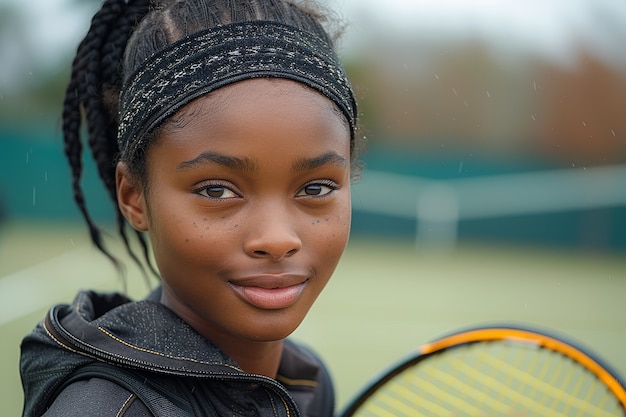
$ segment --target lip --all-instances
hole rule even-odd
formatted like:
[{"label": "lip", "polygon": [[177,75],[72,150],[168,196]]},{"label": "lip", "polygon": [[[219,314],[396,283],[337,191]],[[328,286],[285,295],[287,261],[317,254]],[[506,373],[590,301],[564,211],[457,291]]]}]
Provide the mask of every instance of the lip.
[{"label": "lip", "polygon": [[275,310],[287,308],[294,304],[302,293],[308,282],[308,277],[304,275],[286,274],[275,275],[271,274],[266,274],[230,280],[229,283],[236,293],[248,303],[257,308],[267,310]]}]

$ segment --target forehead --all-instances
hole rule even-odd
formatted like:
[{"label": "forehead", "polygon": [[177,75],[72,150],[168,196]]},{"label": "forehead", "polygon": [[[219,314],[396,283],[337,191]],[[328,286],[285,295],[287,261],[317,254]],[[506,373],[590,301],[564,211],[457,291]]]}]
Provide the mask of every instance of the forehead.
[{"label": "forehead", "polygon": [[187,125],[203,118],[209,118],[213,115],[218,115],[222,112],[227,111],[237,112],[237,106],[242,114],[248,110],[247,116],[253,116],[255,112],[249,110],[260,110],[260,103],[275,100],[285,101],[289,97],[297,96],[303,106],[306,101],[309,105],[308,111],[319,113],[333,113],[349,132],[350,127],[346,118],[336,104],[317,91],[301,83],[281,78],[259,78],[245,80],[223,87],[193,101],[174,114],[164,125],[167,128],[174,128]]},{"label": "forehead", "polygon": [[232,155],[258,153],[257,145],[272,147],[275,152],[284,153],[291,147],[298,147],[301,153],[308,149],[319,152],[325,148],[331,148],[349,159],[350,130],[343,114],[338,110],[333,102],[320,93],[297,82],[283,79],[252,79],[235,83],[217,90],[198,99],[186,106],[171,118],[160,130],[157,146],[163,145],[192,153],[205,149],[218,150]]}]

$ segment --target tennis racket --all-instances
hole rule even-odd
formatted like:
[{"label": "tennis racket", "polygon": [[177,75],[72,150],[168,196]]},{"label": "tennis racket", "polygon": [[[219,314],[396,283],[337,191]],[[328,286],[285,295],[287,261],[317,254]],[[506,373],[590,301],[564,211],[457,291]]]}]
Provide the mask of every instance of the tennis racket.
[{"label": "tennis racket", "polygon": [[346,417],[400,417],[404,416],[455,417],[470,416],[474,417],[497,416],[523,417],[532,416],[553,417],[626,416],[626,392],[624,383],[600,360],[573,343],[545,332],[507,325],[475,328],[461,331],[444,337],[423,346],[416,352],[388,370],[369,384],[339,416]]}]

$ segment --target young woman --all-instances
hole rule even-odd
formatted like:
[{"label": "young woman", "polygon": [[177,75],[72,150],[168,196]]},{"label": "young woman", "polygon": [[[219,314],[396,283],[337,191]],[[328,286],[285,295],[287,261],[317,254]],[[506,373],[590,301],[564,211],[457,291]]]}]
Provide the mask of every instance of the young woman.
[{"label": "young woman", "polygon": [[284,0],[128,0],[107,0],[93,19],[90,30],[78,49],[64,106],[63,125],[66,152],[73,172],[75,199],[86,220],[94,243],[108,255],[86,208],[81,187],[81,114],[86,118],[88,141],[104,184],[119,209],[119,231],[131,251],[125,225],[132,225],[147,257],[151,249],[162,285],[145,300],[133,302],[118,294],[79,293],[72,306],[55,306],[22,345],[21,371],[25,394],[24,416],[257,416],[332,416],[335,398],[328,372],[313,352],[286,339],[299,325],[333,273],[347,243],[350,227],[350,184],[355,156],[356,101],[317,8]]}]

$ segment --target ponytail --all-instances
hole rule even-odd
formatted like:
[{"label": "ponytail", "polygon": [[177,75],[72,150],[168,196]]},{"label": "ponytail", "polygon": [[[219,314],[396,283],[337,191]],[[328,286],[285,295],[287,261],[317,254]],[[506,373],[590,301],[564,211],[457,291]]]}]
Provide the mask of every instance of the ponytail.
[{"label": "ponytail", "polygon": [[[117,143],[117,104],[122,82],[121,66],[126,44],[136,24],[150,9],[150,0],[125,1],[121,0],[107,0],[93,18],[88,33],[80,44],[72,65],[71,76],[63,105],[62,124],[65,151],[71,170],[74,199],[87,224],[92,242],[120,269],[121,265],[104,245],[101,232],[91,217],[87,209],[81,182],[83,171],[82,163],[83,145],[81,139],[81,130],[84,112],[88,135],[88,143],[100,177],[111,200],[117,205],[115,177],[115,169],[119,151]],[[130,247],[122,214],[116,209],[116,219],[119,232],[133,260],[139,264],[139,260]],[[144,255],[150,268],[155,271],[148,260],[148,249],[143,234],[137,233]]]}]

